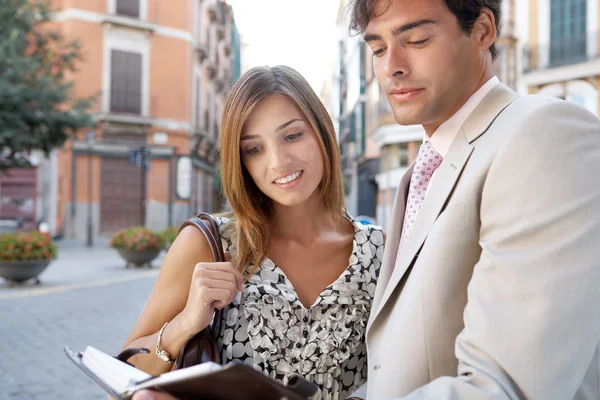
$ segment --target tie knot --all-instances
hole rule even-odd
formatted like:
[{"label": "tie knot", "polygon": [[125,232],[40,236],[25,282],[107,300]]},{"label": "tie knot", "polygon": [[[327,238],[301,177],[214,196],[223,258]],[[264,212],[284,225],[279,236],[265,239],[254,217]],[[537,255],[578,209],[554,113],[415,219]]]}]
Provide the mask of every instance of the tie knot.
[{"label": "tie knot", "polygon": [[435,149],[429,140],[427,140],[421,145],[418,156],[416,161],[414,170],[416,174],[428,176],[430,177],[443,160],[443,158]]}]

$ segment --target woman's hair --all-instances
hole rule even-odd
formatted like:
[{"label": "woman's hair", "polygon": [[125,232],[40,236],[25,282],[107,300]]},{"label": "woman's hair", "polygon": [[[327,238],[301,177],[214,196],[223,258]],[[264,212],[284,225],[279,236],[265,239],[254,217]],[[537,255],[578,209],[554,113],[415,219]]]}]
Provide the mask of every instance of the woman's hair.
[{"label": "woman's hair", "polygon": [[225,227],[234,239],[237,250],[237,254],[232,261],[235,267],[244,272],[252,262],[255,266],[251,272],[255,272],[259,264],[270,252],[271,236],[269,218],[273,209],[271,200],[259,190],[241,161],[240,142],[245,122],[260,102],[272,94],[280,95],[294,102],[302,112],[308,123],[317,134],[324,163],[323,175],[320,187],[320,194],[326,208],[335,214],[342,215],[344,206],[340,156],[334,126],[326,109],[307,81],[295,70],[286,66],[265,67],[250,68],[232,87],[225,96],[220,135],[220,154],[223,191],[231,206],[232,212],[230,223]]}]

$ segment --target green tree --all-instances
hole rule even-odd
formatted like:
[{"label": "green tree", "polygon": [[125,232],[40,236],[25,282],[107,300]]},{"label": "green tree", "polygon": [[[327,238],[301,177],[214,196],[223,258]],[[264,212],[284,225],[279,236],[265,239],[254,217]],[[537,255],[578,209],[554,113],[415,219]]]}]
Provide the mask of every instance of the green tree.
[{"label": "green tree", "polygon": [[73,85],[66,76],[75,71],[77,63],[83,59],[78,41],[69,40],[56,30],[51,29],[47,23],[53,19],[49,4],[46,0],[0,0],[0,171],[13,167],[24,167],[29,166],[26,156],[35,150],[41,150],[46,154],[59,147],[75,132],[84,127],[93,126],[93,118],[88,112],[93,98],[81,99],[76,97],[73,91]]}]

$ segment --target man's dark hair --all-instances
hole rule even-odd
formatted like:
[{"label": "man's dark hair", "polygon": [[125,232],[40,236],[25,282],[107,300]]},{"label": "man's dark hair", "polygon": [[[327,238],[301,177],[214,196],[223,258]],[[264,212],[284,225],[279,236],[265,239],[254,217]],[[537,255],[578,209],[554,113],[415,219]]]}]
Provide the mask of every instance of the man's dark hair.
[{"label": "man's dark hair", "polygon": [[[500,34],[500,28],[501,6],[502,0],[445,0],[445,3],[448,8],[456,17],[461,28],[466,34],[470,34],[474,24],[481,14],[484,8],[488,8],[494,16],[496,24],[497,38]],[[365,30],[368,23],[374,16],[374,6],[378,0],[351,0],[348,8],[351,14],[350,19],[350,28],[361,33]],[[489,49],[494,60],[498,53],[494,42]],[[387,0],[386,9],[390,5],[393,0]]]}]

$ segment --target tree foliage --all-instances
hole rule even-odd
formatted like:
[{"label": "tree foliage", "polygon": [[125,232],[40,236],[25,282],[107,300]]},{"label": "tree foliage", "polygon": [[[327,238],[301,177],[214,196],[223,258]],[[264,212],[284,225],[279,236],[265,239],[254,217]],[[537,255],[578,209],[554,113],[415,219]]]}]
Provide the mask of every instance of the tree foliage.
[{"label": "tree foliage", "polygon": [[74,94],[73,84],[68,78],[82,59],[81,47],[77,41],[68,39],[51,25],[52,15],[49,4],[46,0],[0,0],[0,171],[13,167],[28,166],[28,155],[37,150],[42,151],[46,154],[59,147],[78,129],[93,126],[93,118],[88,112],[93,98],[81,99]]}]

